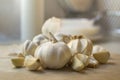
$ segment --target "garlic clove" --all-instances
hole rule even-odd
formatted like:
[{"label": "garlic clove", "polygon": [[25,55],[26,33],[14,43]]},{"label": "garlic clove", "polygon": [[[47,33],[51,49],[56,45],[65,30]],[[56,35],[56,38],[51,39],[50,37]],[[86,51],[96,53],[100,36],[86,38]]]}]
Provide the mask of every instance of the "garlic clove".
[{"label": "garlic clove", "polygon": [[102,64],[106,63],[107,63],[107,62],[110,57],[110,53],[108,51],[104,51],[102,52],[98,52],[93,54],[93,57],[100,63],[104,63]]},{"label": "garlic clove", "polygon": [[87,55],[81,54],[77,54],[75,55],[82,63],[83,61],[84,66],[86,67],[87,66],[89,61],[89,57]]},{"label": "garlic clove", "polygon": [[33,42],[38,46],[43,43],[47,42],[48,40],[48,38],[42,34],[38,34],[40,35],[35,36],[32,41]]},{"label": "garlic clove", "polygon": [[84,65],[82,61],[80,60],[79,60],[75,55],[72,60],[72,66],[73,70],[78,71],[78,72],[84,69],[85,66]]},{"label": "garlic clove", "polygon": [[38,59],[33,57],[34,56],[28,55],[30,56],[26,56],[25,60],[24,65],[28,70],[39,70],[37,69],[41,66],[39,60]]},{"label": "garlic clove", "polygon": [[16,68],[23,67],[24,63],[24,58],[22,57],[15,57],[17,58],[12,58],[11,61],[12,63]]},{"label": "garlic clove", "polygon": [[95,59],[92,57],[90,57],[88,64],[88,66],[86,67],[92,68],[96,68],[99,64],[99,62]]},{"label": "garlic clove", "polygon": [[37,47],[35,43],[29,40],[26,40],[23,45],[23,54],[24,56],[29,55],[35,56],[34,55],[34,53]]}]

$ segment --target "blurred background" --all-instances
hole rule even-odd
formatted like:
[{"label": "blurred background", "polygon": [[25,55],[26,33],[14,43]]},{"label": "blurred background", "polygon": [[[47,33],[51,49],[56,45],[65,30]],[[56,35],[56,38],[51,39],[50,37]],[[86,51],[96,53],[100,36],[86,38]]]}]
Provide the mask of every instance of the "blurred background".
[{"label": "blurred background", "polygon": [[[43,23],[49,18],[53,17],[53,16],[61,18],[65,21],[67,20],[68,24],[74,19],[75,22],[76,20],[76,24],[74,25],[80,25],[79,22],[79,18],[81,21],[81,18],[90,19],[95,21],[94,25],[95,24],[99,25],[100,29],[100,31],[96,34],[101,36],[96,39],[102,39],[100,38],[111,36],[119,38],[120,36],[120,0],[0,0],[0,43],[12,42],[17,41],[21,41],[21,37],[29,33],[29,34],[33,35],[31,33],[37,32],[36,34],[42,33],[41,32],[41,28]],[[33,29],[34,30],[33,26],[35,26],[36,24],[37,30],[32,32]],[[30,30],[31,32],[29,32]]]}]

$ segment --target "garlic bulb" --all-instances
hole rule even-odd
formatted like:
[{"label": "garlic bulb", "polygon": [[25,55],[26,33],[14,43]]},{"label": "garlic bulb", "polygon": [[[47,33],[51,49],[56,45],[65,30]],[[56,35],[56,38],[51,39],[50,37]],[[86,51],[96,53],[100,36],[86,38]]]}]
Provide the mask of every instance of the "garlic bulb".
[{"label": "garlic bulb", "polygon": [[35,49],[37,48],[36,44],[33,42],[29,40],[26,40],[23,45],[23,54],[24,56],[29,55],[33,55],[34,56]]},{"label": "garlic bulb", "polygon": [[[72,55],[71,56],[71,52],[67,45],[63,42],[56,42],[58,41],[54,39],[56,38],[53,38],[53,41],[52,42],[50,41],[43,44],[36,49],[35,53],[35,57],[40,59],[42,66],[45,68],[58,69],[64,67],[66,63],[68,63]],[[52,37],[54,37],[54,36],[52,34]]]},{"label": "garlic bulb", "polygon": [[76,38],[72,40],[68,43],[68,45],[71,50],[73,55],[76,53],[79,53],[84,54],[90,56],[92,51],[92,43],[89,39],[85,38]]},{"label": "garlic bulb", "polygon": [[44,43],[48,41],[47,37],[46,37],[42,34],[38,34],[40,35],[35,36],[32,41],[38,46],[43,43]]},{"label": "garlic bulb", "polygon": [[58,41],[62,41],[66,43],[70,42],[70,35],[66,35],[62,33],[57,33],[54,35],[55,37]]},{"label": "garlic bulb", "polygon": [[44,23],[44,24],[42,28],[42,32],[45,36],[50,37],[49,32],[53,33],[51,34],[56,34],[54,33],[58,32],[59,28],[60,30],[61,24],[61,20],[58,18],[53,17],[49,19]]},{"label": "garlic bulb", "polygon": [[93,57],[100,63],[107,63],[108,59],[110,58],[110,54],[109,51],[108,51],[104,48],[101,46],[95,46],[94,45],[93,50],[92,54],[93,52]]}]

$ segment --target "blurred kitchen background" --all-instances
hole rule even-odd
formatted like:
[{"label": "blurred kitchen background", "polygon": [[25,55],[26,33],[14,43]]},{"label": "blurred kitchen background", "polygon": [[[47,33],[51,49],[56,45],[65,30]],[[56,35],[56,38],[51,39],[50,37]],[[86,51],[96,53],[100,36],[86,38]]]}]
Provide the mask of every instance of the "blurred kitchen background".
[{"label": "blurred kitchen background", "polygon": [[[34,22],[35,20],[37,23],[37,34],[41,33],[41,27],[45,20],[54,16],[57,17],[64,19],[69,19],[69,21],[67,22],[71,23],[70,20],[74,19],[75,21],[76,19],[79,24],[79,19],[84,18],[91,19],[95,20],[95,24],[99,25],[101,31],[96,34],[101,37],[96,38],[99,39],[104,38],[110,36],[120,37],[120,4],[120,0],[0,0],[0,43],[11,42],[16,41],[20,41],[22,36],[25,36],[29,31],[28,32],[26,31],[27,29],[31,31],[30,33],[32,33],[33,27],[31,26],[35,25]],[[26,26],[30,26],[31,27],[26,27]],[[33,20],[33,21],[31,20],[32,18]],[[37,15],[32,15],[35,14]],[[77,25],[76,23],[75,25]],[[34,18],[36,19],[33,19]]]}]

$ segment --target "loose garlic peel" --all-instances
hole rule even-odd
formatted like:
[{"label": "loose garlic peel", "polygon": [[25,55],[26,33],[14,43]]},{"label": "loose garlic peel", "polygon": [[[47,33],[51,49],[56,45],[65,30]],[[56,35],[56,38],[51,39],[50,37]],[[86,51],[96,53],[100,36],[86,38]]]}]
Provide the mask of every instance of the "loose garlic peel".
[{"label": "loose garlic peel", "polygon": [[68,63],[72,55],[70,50],[67,45],[63,42],[57,42],[57,41],[54,36],[50,33],[51,37],[53,37],[53,41],[52,42],[50,41],[43,44],[36,49],[35,53],[35,57],[41,60],[41,63],[44,68],[57,69],[64,67],[66,63],[67,64]]},{"label": "loose garlic peel", "polygon": [[79,59],[77,56],[74,56],[72,59],[72,66],[73,70],[78,71],[78,72],[84,69],[85,66],[84,65],[82,61],[80,60]]},{"label": "loose garlic peel", "polygon": [[37,47],[35,43],[29,40],[26,40],[23,45],[23,55],[26,55],[24,56],[29,55],[33,55],[34,57],[34,53]]},{"label": "loose garlic peel", "polygon": [[33,42],[38,46],[43,43],[47,42],[48,40],[48,38],[42,34],[38,34],[40,35],[35,36],[32,41]]},{"label": "loose garlic peel", "polygon": [[28,55],[30,56],[26,56],[25,59],[24,66],[29,70],[38,70],[39,68],[40,67],[41,67],[40,61],[36,58],[32,57],[34,56]]},{"label": "loose garlic peel", "polygon": [[76,39],[72,39],[68,44],[68,45],[71,50],[73,55],[76,53],[79,53],[84,54],[90,56],[92,52],[92,46],[93,46],[91,41],[89,39],[85,38],[74,38]]}]

